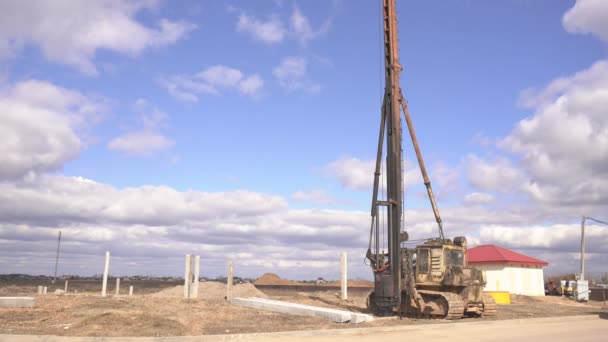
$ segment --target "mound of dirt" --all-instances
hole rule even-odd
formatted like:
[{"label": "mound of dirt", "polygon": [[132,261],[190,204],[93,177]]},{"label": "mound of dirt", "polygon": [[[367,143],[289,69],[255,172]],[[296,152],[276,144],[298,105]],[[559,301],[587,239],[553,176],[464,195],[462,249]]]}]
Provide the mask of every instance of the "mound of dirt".
[{"label": "mound of dirt", "polygon": [[255,285],[301,285],[300,283],[280,278],[277,274],[271,273],[266,273],[252,283]]},{"label": "mound of dirt", "polygon": [[[218,282],[204,282],[199,283],[198,298],[201,299],[223,299],[226,295],[227,288],[225,284]],[[252,297],[267,298],[267,296],[256,288],[252,283],[244,283],[242,284],[237,284],[233,286],[233,297]],[[162,298],[182,298],[184,294],[184,285],[180,285],[157,292],[150,295],[151,297]]]}]

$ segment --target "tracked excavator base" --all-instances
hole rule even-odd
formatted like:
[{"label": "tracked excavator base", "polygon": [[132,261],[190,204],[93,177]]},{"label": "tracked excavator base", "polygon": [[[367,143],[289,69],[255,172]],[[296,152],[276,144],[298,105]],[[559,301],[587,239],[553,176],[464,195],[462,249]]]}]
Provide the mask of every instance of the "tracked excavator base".
[{"label": "tracked excavator base", "polygon": [[[478,308],[471,304],[469,309],[465,309],[465,304],[459,295],[455,293],[425,290],[417,290],[422,299],[421,308],[411,305],[410,306],[404,305],[401,311],[409,316],[424,318],[440,318],[450,320],[460,319],[465,315],[479,317],[494,317],[496,314],[496,304],[493,298],[488,295],[483,295],[483,301],[482,305],[477,304]],[[374,293],[372,292],[367,299],[367,306],[370,312],[377,316],[385,316],[390,315],[393,311],[382,310],[374,305]],[[403,293],[403,298],[409,298],[406,293]],[[408,302],[407,299],[404,304]]]},{"label": "tracked excavator base", "polygon": [[490,296],[486,294],[484,294],[482,298],[483,298],[483,311],[481,315],[484,317],[494,317],[496,314],[496,303],[494,299]]},{"label": "tracked excavator base", "polygon": [[461,297],[457,294],[449,292],[444,292],[424,290],[417,290],[423,299],[424,303],[420,310],[417,308],[409,308],[413,311],[412,313],[423,316],[442,318],[450,320],[459,319],[464,315],[465,308]]}]

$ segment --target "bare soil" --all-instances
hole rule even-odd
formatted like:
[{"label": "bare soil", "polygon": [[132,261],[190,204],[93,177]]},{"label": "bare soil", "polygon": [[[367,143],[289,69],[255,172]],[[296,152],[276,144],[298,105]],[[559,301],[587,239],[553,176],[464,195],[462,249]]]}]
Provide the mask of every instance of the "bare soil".
[{"label": "bare soil", "polygon": [[[50,287],[46,296],[32,295],[37,291],[35,286],[0,284],[0,296],[28,295],[36,297],[37,307],[20,309],[0,308],[0,334],[40,334],[78,336],[169,336],[242,333],[351,328],[356,325],[335,323],[318,318],[294,316],[245,308],[229,304],[223,298],[226,285],[212,282],[201,283],[198,299],[188,300],[182,299],[183,288],[174,284],[155,282],[136,288],[134,297],[122,295],[102,298],[99,294],[99,284],[92,286],[75,284],[66,296],[50,294],[56,289]],[[511,305],[499,305],[497,316],[493,318],[467,318],[466,321],[599,314],[602,307],[602,302],[579,303],[560,297],[535,297],[513,296]],[[359,292],[349,295],[349,301],[341,301],[336,290],[301,292],[285,290],[279,295],[268,295],[272,299],[361,312],[366,312],[365,304],[366,292]],[[379,318],[373,322],[359,324],[355,327],[362,327],[440,323],[451,322],[440,319],[392,318]],[[234,292],[240,285],[241,296],[264,296],[251,284],[236,285]],[[56,288],[64,289],[62,284]]]}]

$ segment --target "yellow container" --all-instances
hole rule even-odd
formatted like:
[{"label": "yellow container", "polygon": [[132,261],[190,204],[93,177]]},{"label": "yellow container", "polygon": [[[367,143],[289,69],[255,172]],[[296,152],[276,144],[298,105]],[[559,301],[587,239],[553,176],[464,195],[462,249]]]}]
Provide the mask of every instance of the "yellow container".
[{"label": "yellow container", "polygon": [[510,297],[510,293],[507,291],[484,291],[484,294],[486,294],[490,296],[494,299],[497,304],[510,304],[511,302]]}]

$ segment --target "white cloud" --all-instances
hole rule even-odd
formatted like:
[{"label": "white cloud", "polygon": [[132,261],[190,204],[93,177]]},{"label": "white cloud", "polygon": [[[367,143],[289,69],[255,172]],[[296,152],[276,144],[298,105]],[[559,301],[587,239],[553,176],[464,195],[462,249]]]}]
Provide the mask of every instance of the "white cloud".
[{"label": "white cloud", "polygon": [[562,19],[563,26],[569,33],[591,33],[595,34],[601,39],[608,42],[608,22],[606,19],[608,16],[608,2],[601,0],[577,0],[574,6],[565,13]]},{"label": "white cloud", "polygon": [[332,205],[337,203],[336,199],[334,198],[324,190],[320,189],[313,189],[308,191],[298,191],[292,194],[290,198],[294,201],[305,202],[310,202],[314,204],[325,205]]},{"label": "white cloud", "polygon": [[608,117],[604,111],[608,106],[608,61],[604,60],[595,63],[589,68],[569,77],[560,78],[552,82],[534,96],[528,91],[526,101],[536,110],[534,115],[519,122],[513,131],[500,142],[500,147],[521,157],[522,168],[530,178],[530,182],[526,187],[526,192],[536,201],[547,204],[570,206],[574,205],[583,206],[600,206],[608,204],[608,164],[605,159],[608,154]]},{"label": "white cloud", "polygon": [[98,50],[107,50],[131,56],[136,56],[146,49],[162,47],[174,43],[196,27],[194,24],[181,21],[170,21],[163,18],[158,21],[155,28],[147,27],[136,20],[137,15],[146,10],[155,10],[158,6],[157,1],[137,1],[115,0],[84,2],[76,0],[42,1],[22,1],[10,0],[0,2],[0,57],[14,57],[23,48],[29,45],[37,46],[47,60],[75,67],[85,74],[94,75],[98,72],[93,61]]},{"label": "white cloud", "polygon": [[511,161],[503,156],[490,161],[472,154],[465,157],[465,164],[468,180],[475,189],[487,191],[511,192],[520,190],[523,186],[525,181],[525,177],[520,169],[513,165]]},{"label": "white cloud", "polygon": [[258,74],[254,74],[249,76],[245,78],[238,84],[239,90],[242,94],[251,96],[259,94],[259,93],[263,87],[264,82],[262,78]]},{"label": "white cloud", "polygon": [[[491,244],[499,244],[507,247],[525,249],[543,249],[566,252],[580,252],[581,228],[580,224],[555,224],[546,226],[540,225],[525,226],[485,225],[480,228],[480,239],[482,243]],[[585,228],[586,242],[586,250],[589,252],[604,253],[608,253],[608,229],[602,226],[587,223]]]},{"label": "white cloud", "polygon": [[234,87],[239,83],[243,76],[242,72],[236,69],[227,67],[222,65],[217,65],[209,68],[197,74],[196,77],[200,79],[205,83],[210,85],[213,87]]},{"label": "white cloud", "polygon": [[490,194],[477,192],[473,192],[468,194],[467,194],[464,199],[464,203],[474,205],[481,204],[487,204],[493,202],[496,198]]},{"label": "white cloud", "polygon": [[246,75],[240,70],[222,65],[214,65],[194,75],[177,75],[164,78],[160,80],[161,85],[166,88],[170,95],[180,101],[187,102],[195,102],[199,100],[198,95],[203,94],[222,95],[225,91],[234,90],[244,95],[254,97],[258,96],[261,92],[264,85],[264,81],[258,73]]},{"label": "white cloud", "polygon": [[266,21],[259,20],[252,16],[243,13],[239,15],[237,23],[237,32],[241,32],[249,34],[254,39],[267,44],[276,44],[282,42],[286,34],[286,30],[282,22],[277,17],[273,17]]},{"label": "white cloud", "polygon": [[237,12],[240,13],[236,24],[236,32],[245,33],[255,40],[270,45],[278,44],[284,41],[286,37],[297,39],[301,44],[305,46],[311,41],[327,34],[331,27],[333,19],[333,15],[329,17],[315,30],[310,22],[310,19],[301,12],[298,6],[294,6],[291,15],[288,20],[289,30],[285,27],[284,21],[276,14],[271,16],[266,20],[261,20],[252,15],[246,13],[241,9],[235,7],[229,6],[227,10],[231,13]]},{"label": "white cloud", "polygon": [[325,169],[326,174],[334,177],[339,181],[341,185],[348,189],[355,190],[371,190],[373,186],[373,178],[375,167],[375,160],[362,160],[352,157],[343,157],[329,164]]},{"label": "white cloud", "polygon": [[157,132],[149,131],[141,131],[137,132],[132,132],[114,138],[109,142],[108,147],[109,149],[120,151],[126,154],[143,156],[147,156],[157,152],[162,151],[174,145],[174,141]]},{"label": "white cloud", "polygon": [[[349,251],[354,258],[362,257],[364,250],[356,247],[365,243],[366,213],[320,210],[289,210],[284,199],[277,196],[247,191],[222,192],[180,191],[164,186],[144,186],[120,189],[84,178],[40,175],[41,176],[14,183],[0,182],[0,260],[7,260],[19,257],[27,257],[22,267],[32,267],[29,271],[46,273],[43,246],[56,244],[57,230],[63,231],[62,264],[69,263],[75,265],[102,255],[106,248],[127,262],[140,261],[140,255],[157,261],[141,266],[137,272],[178,274],[185,250],[202,255],[210,264],[225,265],[226,259],[231,258],[241,265],[240,274],[259,275],[268,267],[295,277],[313,277],[317,265],[339,262],[339,253],[330,254],[328,250]],[[368,268],[358,265],[353,267],[353,273],[368,274]],[[221,274],[223,267],[209,268],[205,272],[209,275]],[[295,263],[304,269],[296,275],[290,268]],[[325,275],[337,274],[337,268],[323,271]],[[119,262],[114,272],[125,272]],[[8,265],[0,265],[0,269],[7,271]],[[250,255],[256,255],[255,262],[251,260]]]},{"label": "white cloud", "polygon": [[[107,249],[117,256],[115,274],[139,274],[143,273],[179,275],[183,265],[184,251],[201,255],[208,265],[203,274],[213,276],[223,273],[226,260],[231,259],[237,263],[239,275],[258,276],[271,268],[281,275],[295,278],[338,277],[339,251],[347,251],[353,263],[349,266],[353,276],[371,278],[371,270],[360,263],[366,248],[369,229],[369,213],[360,211],[304,209],[298,210],[290,209],[283,197],[247,191],[221,192],[181,191],[165,186],[141,186],[121,189],[84,178],[40,175],[17,182],[0,182],[0,260],[12,260],[10,264],[0,264],[0,269],[5,272],[27,268],[34,273],[52,273],[53,249],[58,229],[63,231],[63,240],[60,273],[93,273],[88,269],[78,269],[92,261],[101,265],[103,252]],[[526,235],[525,223],[537,220],[532,211],[494,210],[482,207],[449,207],[442,210],[447,236],[466,235],[472,243],[497,243],[510,248],[534,248],[549,253],[544,259],[552,263],[562,250],[571,251],[577,249],[579,224],[546,227],[532,226],[534,233]],[[430,209],[405,210],[405,225],[414,239],[437,236],[437,228]],[[588,252],[597,254],[600,261],[606,253],[608,230],[589,224]],[[591,271],[601,270],[601,262],[588,264]],[[141,265],[133,270],[123,265],[135,261]],[[527,251],[529,255],[538,257],[541,252]]]},{"label": "white cloud", "polygon": [[36,80],[27,80],[10,86],[0,92],[0,134],[3,142],[0,146],[0,179],[18,178],[31,172],[37,173],[56,170],[60,168],[68,161],[77,157],[85,145],[80,133],[85,129],[86,124],[94,121],[99,113],[103,111],[103,104],[92,100],[75,91],[56,86],[48,82]]},{"label": "white cloud", "polygon": [[331,17],[327,20],[316,30],[313,29],[309,19],[304,15],[302,13],[296,5],[294,8],[290,20],[291,29],[292,29],[295,35],[302,44],[305,45],[310,41],[325,35],[329,30],[331,26],[332,21]]},{"label": "white cloud", "polygon": [[[323,172],[328,176],[336,178],[343,187],[353,190],[358,190],[371,191],[374,183],[375,160],[363,160],[353,157],[343,157],[332,162],[324,168]],[[406,159],[404,162],[403,185],[406,188],[423,184],[423,180],[418,165],[414,162]],[[453,188],[450,184],[458,173],[442,166],[434,171],[440,180],[438,184],[449,188]],[[385,185],[381,184],[382,189],[385,189]]]},{"label": "white cloud", "polygon": [[297,56],[290,56],[283,59],[280,64],[273,69],[273,74],[280,86],[281,86],[289,91],[304,91],[310,93],[317,93],[321,90],[321,86],[310,81],[307,76],[307,62],[305,58]]},{"label": "white cloud", "polygon": [[127,155],[148,156],[167,149],[175,144],[175,142],[161,133],[161,129],[166,126],[166,121],[169,119],[166,113],[149,104],[146,100],[140,98],[136,100],[134,106],[140,126],[138,129],[113,138],[108,144],[108,149],[119,151]]}]

